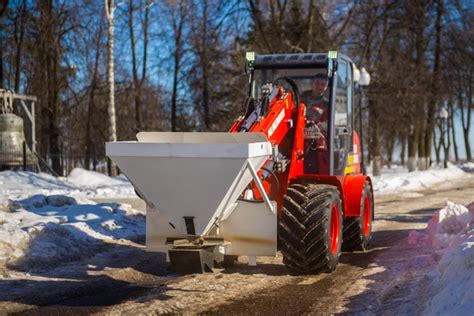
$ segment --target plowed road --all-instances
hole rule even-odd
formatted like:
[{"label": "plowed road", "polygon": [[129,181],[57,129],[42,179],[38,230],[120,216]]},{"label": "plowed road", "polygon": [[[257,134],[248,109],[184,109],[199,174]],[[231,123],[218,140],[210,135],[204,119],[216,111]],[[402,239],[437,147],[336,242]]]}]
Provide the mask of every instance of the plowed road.
[{"label": "plowed road", "polygon": [[[341,261],[334,273],[311,276],[290,276],[281,262],[281,258],[261,259],[256,267],[247,266],[243,257],[233,268],[200,275],[178,276],[167,272],[163,256],[145,252],[142,244],[125,243],[121,247],[104,245],[103,251],[83,261],[68,264],[40,275],[24,275],[15,279],[1,280],[0,313],[41,314],[63,314],[67,313],[84,314],[147,314],[170,313],[253,314],[307,314],[330,313],[367,314],[417,314],[426,299],[424,290],[431,280],[426,273],[435,263],[436,258],[429,248],[419,244],[411,245],[406,241],[409,231],[424,228],[432,213],[444,205],[447,199],[457,203],[466,203],[474,201],[474,177],[470,176],[464,182],[450,184],[443,189],[426,191],[417,194],[394,196],[376,196],[376,219],[370,252],[342,254]],[[143,207],[139,202],[133,201],[139,207]]]}]

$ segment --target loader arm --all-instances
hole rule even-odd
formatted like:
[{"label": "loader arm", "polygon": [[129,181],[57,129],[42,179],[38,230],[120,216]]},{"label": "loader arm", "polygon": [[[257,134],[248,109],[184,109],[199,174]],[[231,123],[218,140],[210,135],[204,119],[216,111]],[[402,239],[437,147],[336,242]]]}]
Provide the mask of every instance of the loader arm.
[{"label": "loader arm", "polygon": [[[261,175],[263,186],[270,197],[277,202],[278,208],[278,214],[280,215],[284,196],[291,179],[294,179],[303,172],[303,158],[304,146],[303,131],[305,124],[305,105],[301,103],[298,107],[293,100],[299,98],[292,93],[285,91],[279,86],[269,102],[267,111],[261,116],[259,112],[264,101],[260,101],[262,104],[256,104],[251,111],[246,111],[246,115],[239,117],[229,130],[230,133],[264,133],[274,149],[274,154],[264,166],[265,176],[261,169],[258,174]],[[262,196],[254,183],[251,183],[253,195],[256,200],[261,200]]]},{"label": "loader arm", "polygon": [[[278,91],[276,95],[269,103],[268,111],[262,116],[260,116],[257,109],[248,115],[239,117],[229,130],[230,133],[243,132],[261,132],[265,134],[272,145],[277,145],[281,143],[286,135],[295,124],[295,119],[297,116],[297,107],[293,101],[293,95],[289,92],[285,92],[281,87],[277,87]],[[246,124],[250,125],[246,128],[241,128]]]}]

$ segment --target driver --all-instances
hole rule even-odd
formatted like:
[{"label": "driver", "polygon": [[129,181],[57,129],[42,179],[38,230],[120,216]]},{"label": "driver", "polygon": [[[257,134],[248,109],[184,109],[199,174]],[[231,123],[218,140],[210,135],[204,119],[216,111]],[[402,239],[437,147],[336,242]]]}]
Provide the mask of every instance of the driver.
[{"label": "driver", "polygon": [[328,86],[328,77],[324,74],[321,73],[316,75],[312,85],[312,90],[310,95],[307,99],[307,109],[306,116],[308,121],[317,122],[324,122],[326,126],[325,125],[325,129],[327,129],[328,114],[329,101],[325,96]]},{"label": "driver", "polygon": [[329,101],[325,95],[328,88],[328,78],[324,73],[316,75],[312,85],[312,90],[306,98],[302,97],[307,100],[306,115],[306,128],[311,136],[305,140],[305,159],[304,168],[306,173],[324,174],[328,172],[327,153],[328,148],[327,141],[327,133],[329,113]]}]

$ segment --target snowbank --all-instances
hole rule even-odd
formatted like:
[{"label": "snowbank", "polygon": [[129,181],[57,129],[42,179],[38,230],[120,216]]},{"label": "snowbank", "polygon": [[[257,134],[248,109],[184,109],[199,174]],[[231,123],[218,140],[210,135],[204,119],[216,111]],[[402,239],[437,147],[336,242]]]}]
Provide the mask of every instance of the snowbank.
[{"label": "snowbank", "polygon": [[474,162],[467,162],[462,164],[461,163],[460,168],[466,172],[474,172]]},{"label": "snowbank", "polygon": [[442,184],[456,181],[469,175],[459,167],[448,163],[448,168],[434,167],[424,171],[417,171],[409,173],[407,169],[402,167],[396,166],[390,169],[384,168],[381,176],[372,177],[375,192],[379,194],[397,194],[403,192],[417,191],[429,188],[433,188]]},{"label": "snowbank", "polygon": [[144,236],[145,232],[145,225],[144,214],[132,209],[130,205],[114,203],[96,203],[92,201],[63,195],[36,195],[29,198],[14,201],[10,200],[0,205],[0,277],[6,273],[6,266],[13,266],[21,270],[32,270],[52,267],[62,263],[90,256],[107,243],[122,239],[135,240]]},{"label": "snowbank", "polygon": [[448,201],[445,207],[434,214],[424,233],[416,232],[410,232],[408,242],[412,244],[417,243],[431,245],[436,253],[441,256],[437,268],[432,275],[434,280],[429,289],[429,299],[423,314],[434,315],[469,315],[474,311],[474,202],[467,207],[453,203]]},{"label": "snowbank", "polygon": [[8,199],[19,199],[34,195],[67,195],[75,197],[83,197],[94,198],[98,197],[109,198],[115,197],[128,198],[137,198],[134,189],[127,179],[123,176],[112,178],[96,172],[76,168],[72,170],[71,174],[67,177],[63,177],[57,178],[48,174],[43,173],[4,171],[0,173],[0,203]]},{"label": "snowbank", "polygon": [[0,171],[0,277],[7,274],[7,266],[13,266],[17,269],[24,270],[38,269],[55,266],[63,262],[84,258],[93,254],[105,244],[124,239],[132,241],[145,235],[145,224],[144,215],[132,209],[130,205],[114,203],[95,203],[89,198],[136,198],[135,192],[129,181],[123,176],[112,178],[96,172],[79,169],[74,169],[69,176],[57,178],[43,173]]}]

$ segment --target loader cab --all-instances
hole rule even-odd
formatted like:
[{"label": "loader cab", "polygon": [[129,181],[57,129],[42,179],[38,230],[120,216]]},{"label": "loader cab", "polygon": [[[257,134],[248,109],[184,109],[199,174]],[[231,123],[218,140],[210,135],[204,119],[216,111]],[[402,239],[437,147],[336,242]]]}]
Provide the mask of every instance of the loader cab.
[{"label": "loader cab", "polygon": [[[304,173],[322,175],[342,175],[347,173],[348,159],[353,149],[353,74],[352,62],[348,57],[336,52],[330,52],[326,54],[294,54],[272,55],[254,55],[251,61],[247,55],[247,60],[249,79],[249,95],[257,100],[261,97],[263,84],[272,83],[276,85],[282,85],[285,90],[299,95],[299,100],[306,108],[306,115]],[[311,102],[318,98],[311,97],[314,81],[324,76],[328,79],[327,88],[321,102],[328,104],[320,107]],[[298,91],[294,91],[283,78],[289,78],[297,84]],[[320,111],[319,120],[314,119],[314,111]]]}]

